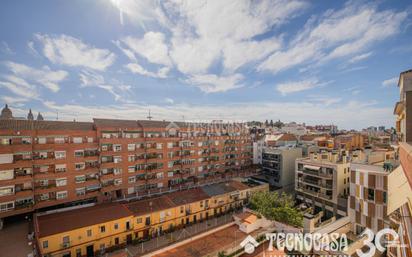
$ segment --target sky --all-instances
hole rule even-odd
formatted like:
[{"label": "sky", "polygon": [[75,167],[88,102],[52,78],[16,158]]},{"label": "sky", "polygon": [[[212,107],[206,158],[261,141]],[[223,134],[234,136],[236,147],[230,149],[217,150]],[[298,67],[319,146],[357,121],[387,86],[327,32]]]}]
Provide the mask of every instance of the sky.
[{"label": "sky", "polygon": [[149,114],[156,120],[197,121],[223,120],[228,121],[277,120],[310,124],[334,124],[343,129],[359,129],[371,126],[394,126],[393,106],[400,96],[397,84],[399,73],[412,68],[412,3],[408,1],[351,1],[259,0],[253,1],[233,0],[197,1],[181,0],[96,0],[92,1],[76,0],[66,1],[60,0],[16,1],[0,1],[0,104],[9,104],[16,116],[25,117],[30,107],[36,115],[40,111],[46,119],[90,121],[94,118],[146,119]]}]

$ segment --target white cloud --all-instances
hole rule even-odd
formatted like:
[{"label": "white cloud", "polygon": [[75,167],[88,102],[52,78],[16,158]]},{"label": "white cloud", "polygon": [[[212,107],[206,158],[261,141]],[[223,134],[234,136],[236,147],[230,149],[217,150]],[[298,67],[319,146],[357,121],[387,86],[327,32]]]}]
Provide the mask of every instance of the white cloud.
[{"label": "white cloud", "polygon": [[14,97],[6,96],[2,96],[1,98],[3,103],[12,104],[18,104],[23,103],[29,101],[29,99],[24,97]]},{"label": "white cloud", "polygon": [[206,93],[212,93],[223,92],[234,89],[239,88],[244,85],[239,82],[244,79],[243,75],[237,73],[232,75],[226,76],[218,76],[214,74],[196,75],[191,76],[184,82],[197,86],[201,90]]},{"label": "white cloud", "polygon": [[[118,104],[98,107],[90,105],[81,106],[77,105],[62,105],[50,102],[44,102],[45,107],[52,111],[44,113],[45,115],[54,116],[56,110],[59,111],[59,116],[64,120],[68,120],[91,121],[93,117],[100,118],[139,119],[146,119],[149,108],[155,120],[171,120],[182,121],[182,116],[185,116],[185,121],[198,121],[199,117],[204,121],[222,120],[227,121],[242,121],[259,120],[263,121],[268,118],[279,119],[285,122],[295,121],[316,124],[335,124],[342,128],[349,129],[353,128],[358,129],[364,128],[370,126],[376,126],[380,125],[391,126],[394,122],[394,117],[392,113],[392,106],[386,107],[378,107],[375,102],[356,102],[352,101],[339,104],[332,104],[328,106],[322,103],[300,102],[253,102],[237,104],[211,105],[199,105],[177,104],[165,106],[138,104]],[[275,114],[269,110],[277,110]]]},{"label": "white cloud", "polygon": [[114,96],[115,101],[127,102],[131,92],[131,85],[125,85],[116,81],[106,82],[105,78],[102,75],[95,72],[91,72],[86,70],[84,70],[79,74],[79,78],[81,82],[81,87],[96,87],[102,89],[106,91]]},{"label": "white cloud", "polygon": [[369,53],[365,53],[363,54],[357,55],[353,57],[349,60],[349,63],[354,63],[364,60],[368,58],[372,55],[372,52],[367,52]]},{"label": "white cloud", "polygon": [[165,102],[169,104],[174,104],[174,100],[171,98],[165,98]]},{"label": "white cloud", "polygon": [[400,31],[401,24],[407,16],[407,12],[382,11],[378,11],[376,6],[372,5],[360,5],[356,2],[349,2],[344,9],[337,11],[329,10],[320,17],[318,23],[314,17],[308,21],[303,30],[296,35],[285,49],[274,53],[261,64],[257,67],[259,71],[268,71],[275,73],[288,69],[295,66],[307,63],[313,63],[321,64],[336,58],[346,57],[360,52],[377,42],[394,35]]},{"label": "white cloud", "polygon": [[0,51],[4,53],[4,54],[11,55],[15,54],[15,52],[11,49],[7,43],[8,42],[2,41],[1,40]]},{"label": "white cloud", "polygon": [[286,95],[292,93],[294,93],[311,89],[324,85],[326,84],[324,83],[320,83],[317,78],[312,78],[310,79],[298,81],[290,81],[278,84],[276,87],[277,91],[279,91],[282,95]]},{"label": "white cloud", "polygon": [[38,93],[36,87],[32,85],[31,85],[26,81],[23,79],[16,77],[12,75],[7,75],[2,77],[6,80],[4,81],[0,81],[0,87],[6,88],[13,93],[18,96],[21,97],[28,99],[34,99],[38,97]]},{"label": "white cloud", "polygon": [[338,103],[342,101],[342,98],[338,97],[334,97],[323,95],[309,95],[308,97],[310,102],[314,104],[320,104],[326,106],[330,106],[330,105]]},{"label": "white cloud", "polygon": [[[32,82],[32,83],[41,85],[45,87],[53,92],[57,92],[60,88],[58,84],[67,78],[68,74],[66,71],[60,70],[51,70],[48,66],[44,66],[39,69],[33,68],[29,66],[9,61],[5,63],[6,67],[15,75],[13,76],[6,76],[10,82],[22,85],[27,88],[29,88],[28,84],[25,80]],[[15,82],[17,78],[20,82]]]},{"label": "white cloud", "polygon": [[133,73],[151,77],[158,78],[167,78],[168,72],[169,74],[170,69],[169,67],[165,67],[161,68],[155,73],[147,70],[140,65],[136,63],[130,63],[124,66]]},{"label": "white cloud", "polygon": [[397,77],[393,77],[393,78],[385,80],[382,82],[382,86],[385,87],[396,86],[398,82],[399,78]]},{"label": "white cloud", "polygon": [[151,32],[146,32],[142,39],[129,36],[124,38],[121,40],[127,48],[133,52],[133,53],[145,58],[151,63],[160,64],[166,66],[170,66],[171,62],[168,53],[168,48],[165,42],[165,37],[163,33],[157,32]]},{"label": "white cloud", "polygon": [[35,57],[39,57],[40,55],[36,49],[34,45],[34,42],[33,41],[29,41],[27,44],[27,48],[29,53]]},{"label": "white cloud", "polygon": [[53,63],[71,66],[78,66],[92,69],[102,71],[106,70],[110,66],[112,65],[115,59],[115,54],[106,49],[97,48],[93,46],[86,44],[79,39],[69,36],[63,34],[58,36],[52,35],[48,35],[36,34],[35,37],[43,44],[43,54]]},{"label": "white cloud", "polygon": [[146,58],[149,62],[177,68],[181,72],[188,76],[208,74],[212,65],[221,62],[226,75],[234,75],[238,69],[247,64],[261,60],[274,51],[279,49],[281,45],[281,40],[273,36],[264,40],[259,40],[254,37],[261,35],[286,22],[296,16],[298,12],[309,6],[306,2],[298,0],[282,0],[242,1],[233,0],[227,1],[184,1],[180,0],[174,1],[141,1],[137,4],[127,0],[114,5],[131,18],[133,23],[142,27],[142,23],[151,22],[156,22],[169,31],[170,37],[167,41],[164,34],[159,32],[149,32],[141,39],[129,37],[121,40],[126,46],[118,46],[130,59],[135,60],[135,54]]}]

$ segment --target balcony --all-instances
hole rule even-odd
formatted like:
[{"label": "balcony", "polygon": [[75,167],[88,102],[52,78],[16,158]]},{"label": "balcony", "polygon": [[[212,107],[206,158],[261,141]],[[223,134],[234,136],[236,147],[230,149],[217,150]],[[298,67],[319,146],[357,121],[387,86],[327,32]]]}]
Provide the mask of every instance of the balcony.
[{"label": "balcony", "polygon": [[52,181],[49,180],[49,181],[42,183],[42,184],[38,182],[36,182],[34,188],[37,189],[46,189],[56,187],[56,182],[54,180]]}]

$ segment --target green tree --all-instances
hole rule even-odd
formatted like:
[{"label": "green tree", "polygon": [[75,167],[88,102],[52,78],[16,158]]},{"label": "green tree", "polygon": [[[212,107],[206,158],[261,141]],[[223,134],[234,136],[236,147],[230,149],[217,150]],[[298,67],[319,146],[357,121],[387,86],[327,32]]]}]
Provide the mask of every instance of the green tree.
[{"label": "green tree", "polygon": [[249,206],[251,209],[256,211],[265,217],[270,220],[274,220],[295,226],[302,226],[303,220],[303,214],[299,210],[294,207],[295,203],[292,196],[284,193],[280,195],[276,192],[255,192],[251,197],[249,202]]}]

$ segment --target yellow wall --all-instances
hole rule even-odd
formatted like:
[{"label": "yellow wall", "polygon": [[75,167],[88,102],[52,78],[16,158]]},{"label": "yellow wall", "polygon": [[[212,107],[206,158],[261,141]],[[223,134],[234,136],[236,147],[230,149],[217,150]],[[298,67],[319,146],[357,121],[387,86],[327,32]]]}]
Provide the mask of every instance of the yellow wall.
[{"label": "yellow wall", "polygon": [[[52,256],[62,256],[61,254],[71,250],[71,256],[76,256],[76,249],[81,249],[82,256],[86,254],[86,246],[94,244],[94,251],[98,251],[103,243],[106,249],[115,246],[115,238],[119,237],[119,244],[126,244],[126,236],[130,234],[133,240],[144,238],[144,230],[149,236],[157,234],[161,226],[163,231],[168,231],[171,224],[174,228],[182,226],[182,219],[184,224],[190,223],[194,222],[196,215],[196,222],[206,218],[206,213],[208,213],[208,217],[213,217],[215,213],[220,214],[225,212],[232,208],[238,207],[248,196],[255,191],[260,191],[269,190],[268,185],[263,185],[241,191],[238,194],[233,192],[222,195],[215,196],[208,199],[174,207],[169,209],[155,212],[138,216],[132,216],[105,223],[78,229],[71,231],[50,236],[39,239],[39,245],[42,254],[52,253]],[[62,240],[64,236],[70,236],[70,247],[62,250]],[[42,248],[44,240],[48,240],[48,249]],[[131,230],[126,230],[126,222],[130,220]],[[145,226],[146,217],[150,217],[150,226]],[[100,234],[100,227],[105,225],[105,232]],[[88,237],[86,231],[92,229],[92,236]],[[117,230],[113,229],[116,222],[119,226]],[[164,219],[160,221],[161,213],[164,213]],[[190,209],[190,214],[185,212]],[[206,201],[208,201],[208,207],[206,207]]]},{"label": "yellow wall", "polygon": [[[94,251],[100,250],[100,244],[105,244],[106,249],[115,245],[115,238],[119,237],[119,244],[126,243],[126,235],[132,233],[133,229],[133,225],[130,230],[126,230],[126,222],[129,221],[132,226],[133,223],[133,216],[129,217],[120,219],[104,223],[82,228],[41,238],[39,241],[39,245],[42,254],[54,253],[52,255],[57,255],[59,253],[63,253],[71,251],[71,256],[76,256],[76,249],[80,249],[83,256],[86,252],[86,246],[93,244],[94,246]],[[63,248],[63,237],[69,236],[70,240],[70,244],[67,248]],[[43,242],[48,240],[48,247],[43,250]],[[100,232],[101,226],[105,226],[105,232]],[[91,236],[86,235],[88,230],[92,230]],[[115,230],[115,224],[118,224],[118,228]]]}]

